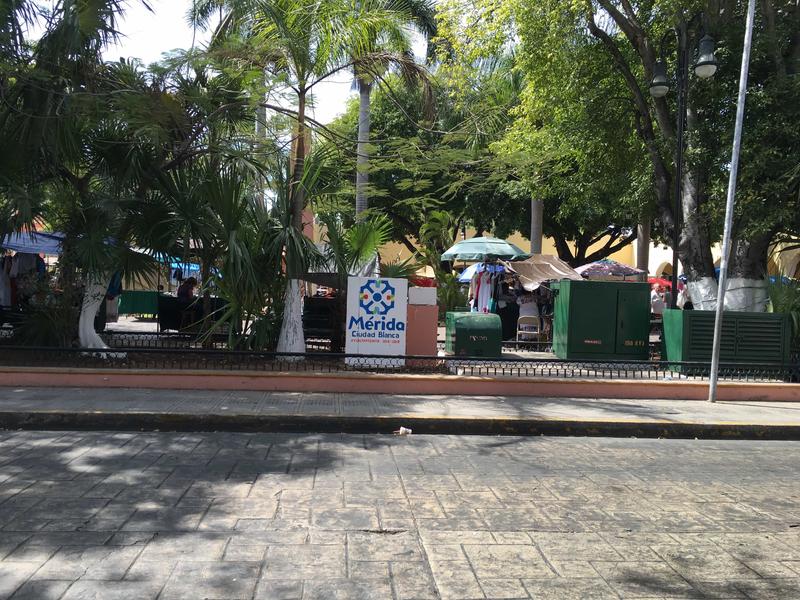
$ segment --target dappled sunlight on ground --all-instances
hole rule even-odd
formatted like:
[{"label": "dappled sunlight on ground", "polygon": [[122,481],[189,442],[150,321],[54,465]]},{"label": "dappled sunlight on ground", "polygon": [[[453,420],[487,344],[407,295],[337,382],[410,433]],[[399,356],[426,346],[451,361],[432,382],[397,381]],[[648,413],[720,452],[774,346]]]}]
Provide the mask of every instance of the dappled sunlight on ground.
[{"label": "dappled sunlight on ground", "polygon": [[10,432],[0,434],[0,597],[70,598],[420,598],[637,598],[644,597],[787,598],[800,596],[800,490],[795,475],[800,443],[566,438],[298,435],[291,434]]}]

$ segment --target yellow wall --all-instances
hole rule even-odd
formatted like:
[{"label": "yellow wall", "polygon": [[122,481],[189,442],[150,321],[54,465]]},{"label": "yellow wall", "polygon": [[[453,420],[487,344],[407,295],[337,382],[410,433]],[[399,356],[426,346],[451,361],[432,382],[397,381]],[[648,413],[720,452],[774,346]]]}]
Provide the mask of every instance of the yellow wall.
[{"label": "yellow wall", "polygon": [[[404,260],[411,257],[411,252],[402,244],[393,242],[384,246],[380,252],[382,261],[387,262],[399,259]],[[635,266],[635,244],[630,244],[613,255],[610,258],[624,264]],[[530,241],[522,235],[517,233],[506,239],[525,251],[529,251],[530,247]],[[553,241],[551,238],[543,238],[542,253],[549,255],[557,256],[558,254]],[[602,247],[602,242],[591,247],[590,252]],[[471,230],[467,230],[467,238],[473,237],[475,232]]]},{"label": "yellow wall", "polygon": [[[782,252],[779,244],[770,260],[769,269],[769,274],[773,275],[779,272],[785,276],[800,278],[800,250],[796,249]],[[665,246],[658,246],[651,243],[650,254],[650,275],[661,276],[663,272],[672,273],[672,251]],[[382,247],[380,253],[382,262],[411,259],[412,254],[406,246],[397,242],[392,242]],[[635,241],[610,256],[611,259],[630,266],[636,266]],[[507,239],[527,252],[530,247],[530,241],[521,234],[517,233]],[[553,239],[544,237],[542,247],[542,254],[558,256]],[[717,243],[712,249],[712,255],[718,266],[720,254],[720,247]],[[315,223],[314,228],[314,241],[319,241],[322,234],[321,228]],[[602,247],[601,241],[590,248],[589,253]],[[474,237],[476,231],[467,229],[467,238]],[[570,245],[574,251],[574,245]]]},{"label": "yellow wall", "polygon": [[[800,278],[800,249],[794,249],[786,250],[787,244],[778,244],[775,249],[771,257],[770,263],[770,267],[776,268],[783,275],[794,278]],[[777,274],[772,272],[770,268],[770,274]]]}]

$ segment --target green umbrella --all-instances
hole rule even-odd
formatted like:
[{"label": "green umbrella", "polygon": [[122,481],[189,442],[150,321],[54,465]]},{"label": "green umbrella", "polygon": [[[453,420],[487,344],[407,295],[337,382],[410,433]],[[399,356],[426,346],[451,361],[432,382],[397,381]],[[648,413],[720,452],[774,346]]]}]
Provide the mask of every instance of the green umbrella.
[{"label": "green umbrella", "polygon": [[526,253],[518,247],[504,240],[485,237],[478,237],[457,242],[441,256],[441,261],[452,261],[456,260],[471,261],[479,261],[489,258],[499,258],[507,260],[518,260],[527,258],[531,255]]}]

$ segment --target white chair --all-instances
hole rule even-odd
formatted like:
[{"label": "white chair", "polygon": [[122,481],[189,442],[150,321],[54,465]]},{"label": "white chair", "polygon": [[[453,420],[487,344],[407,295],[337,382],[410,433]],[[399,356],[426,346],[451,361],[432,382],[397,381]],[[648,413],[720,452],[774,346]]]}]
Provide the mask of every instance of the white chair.
[{"label": "white chair", "polygon": [[541,335],[541,322],[539,317],[531,316],[522,316],[518,318],[516,339],[518,342],[535,341],[539,339]]}]

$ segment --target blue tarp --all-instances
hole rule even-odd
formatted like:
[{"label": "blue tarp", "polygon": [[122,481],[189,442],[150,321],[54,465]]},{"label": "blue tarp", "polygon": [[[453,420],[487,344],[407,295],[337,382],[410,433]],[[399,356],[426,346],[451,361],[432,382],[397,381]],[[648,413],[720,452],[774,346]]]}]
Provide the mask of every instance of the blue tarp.
[{"label": "blue tarp", "polygon": [[61,254],[61,245],[64,235],[60,233],[30,232],[28,233],[13,233],[6,236],[0,240],[0,247],[6,250],[17,252],[36,254],[57,255]]},{"label": "blue tarp", "polygon": [[183,273],[195,271],[200,272],[200,265],[192,263],[183,263],[174,261],[170,263],[170,267],[173,271],[178,268],[180,268],[185,272]]}]

